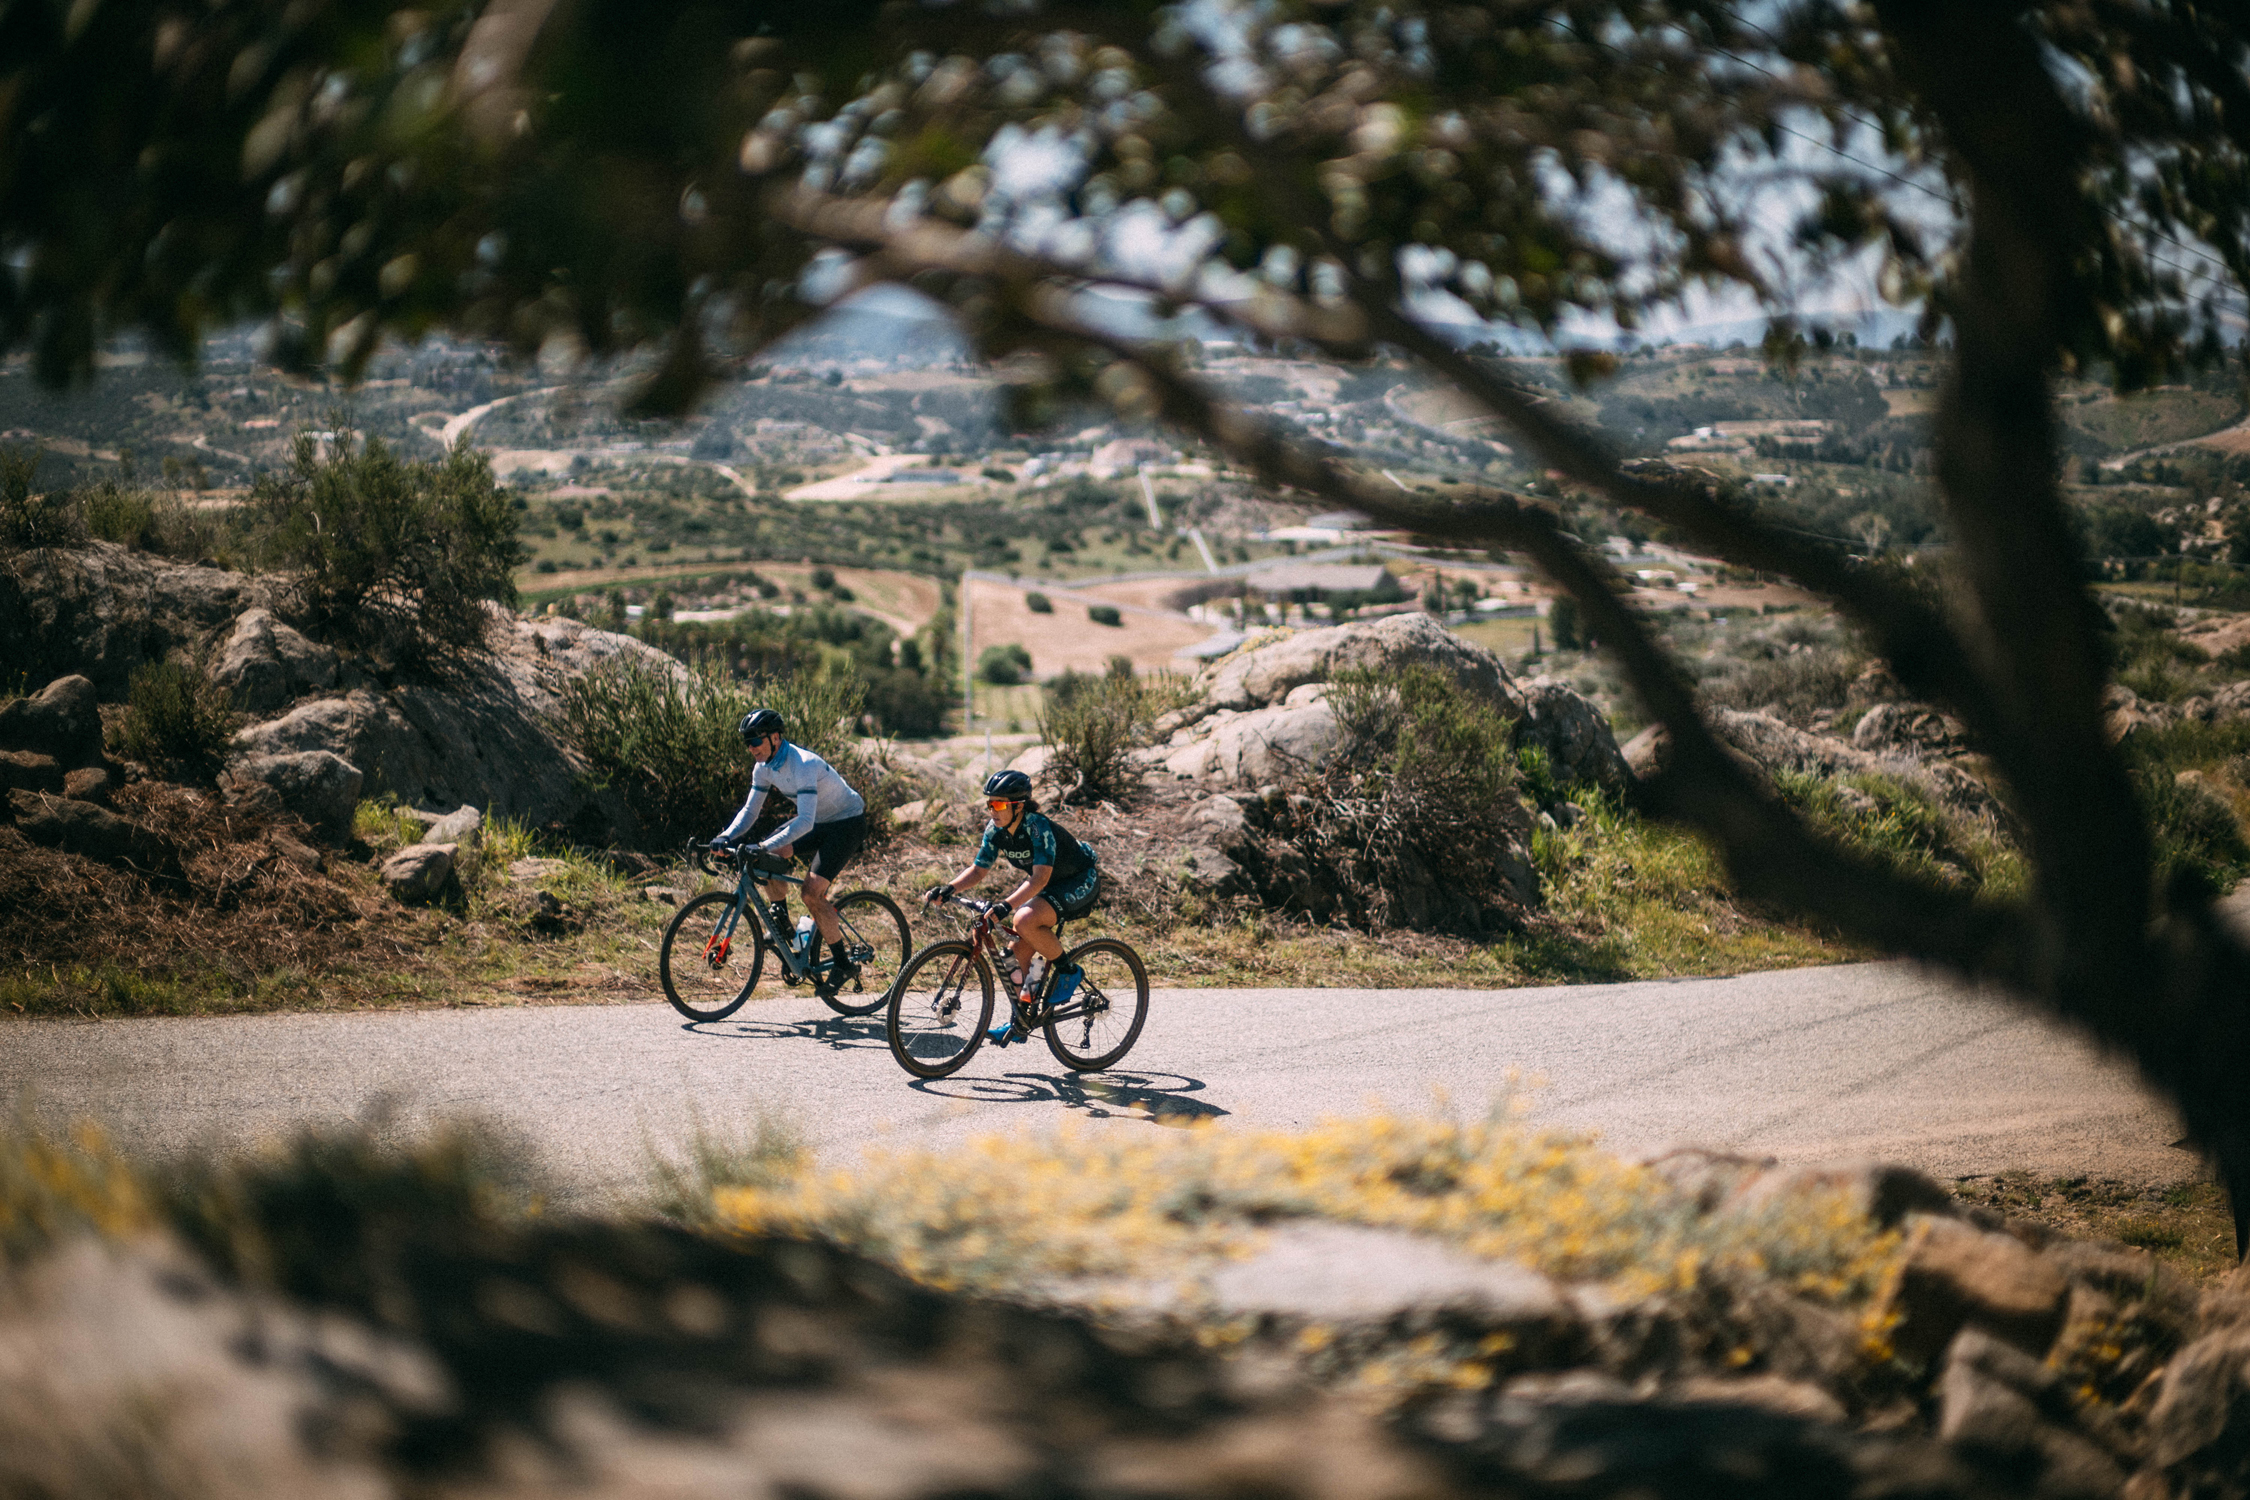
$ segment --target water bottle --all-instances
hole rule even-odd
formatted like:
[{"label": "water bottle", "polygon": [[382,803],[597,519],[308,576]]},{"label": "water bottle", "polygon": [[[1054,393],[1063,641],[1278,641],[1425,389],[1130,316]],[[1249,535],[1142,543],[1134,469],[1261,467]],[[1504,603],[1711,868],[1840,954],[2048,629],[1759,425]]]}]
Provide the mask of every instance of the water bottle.
[{"label": "water bottle", "polygon": [[1035,954],[1024,974],[1021,990],[1022,1003],[1028,1006],[1036,1001],[1038,988],[1047,966],[1047,960],[1043,957]]},{"label": "water bottle", "polygon": [[810,954],[817,942],[817,926],[813,917],[809,914],[800,916],[795,926],[796,949],[801,954]]}]

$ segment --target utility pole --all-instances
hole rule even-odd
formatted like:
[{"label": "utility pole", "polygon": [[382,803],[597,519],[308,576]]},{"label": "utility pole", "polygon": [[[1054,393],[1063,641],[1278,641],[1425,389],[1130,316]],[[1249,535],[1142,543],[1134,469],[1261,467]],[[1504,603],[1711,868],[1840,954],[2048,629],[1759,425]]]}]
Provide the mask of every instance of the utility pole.
[{"label": "utility pole", "polygon": [[960,605],[962,625],[962,644],[964,711],[963,732],[968,733],[973,730],[974,715],[973,696],[974,677],[973,632],[971,617],[970,570],[964,567],[961,580]]}]

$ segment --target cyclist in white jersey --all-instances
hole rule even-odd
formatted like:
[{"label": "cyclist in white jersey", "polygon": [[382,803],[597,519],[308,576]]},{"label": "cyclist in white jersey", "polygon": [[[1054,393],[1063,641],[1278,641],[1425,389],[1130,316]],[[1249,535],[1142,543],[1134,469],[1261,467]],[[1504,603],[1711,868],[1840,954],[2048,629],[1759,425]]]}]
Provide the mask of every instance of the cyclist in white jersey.
[{"label": "cyclist in white jersey", "polygon": [[[711,842],[714,848],[730,847],[749,833],[769,792],[792,801],[796,812],[789,823],[756,845],[760,851],[781,859],[801,858],[808,868],[803,886],[804,904],[814,919],[821,939],[830,944],[833,965],[828,984],[838,988],[856,973],[847,959],[842,927],[828,895],[837,876],[862,847],[866,833],[865,802],[823,758],[785,740],[783,717],[775,710],[763,708],[745,716],[738,727],[755,760],[748,798],[730,824]],[[766,896],[778,906],[785,901],[787,887],[776,880],[766,883]]]}]

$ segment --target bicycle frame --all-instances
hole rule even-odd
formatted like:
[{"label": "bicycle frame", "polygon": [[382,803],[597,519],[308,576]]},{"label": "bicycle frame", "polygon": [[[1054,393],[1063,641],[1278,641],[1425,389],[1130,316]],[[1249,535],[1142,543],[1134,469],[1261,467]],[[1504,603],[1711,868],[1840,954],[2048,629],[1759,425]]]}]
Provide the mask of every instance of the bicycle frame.
[{"label": "bicycle frame", "polygon": [[[737,888],[730,908],[703,947],[708,958],[716,947],[719,960],[724,961],[746,909],[768,940],[768,946],[794,981],[808,977],[818,945],[800,952],[792,930],[775,924],[763,898],[762,884],[771,880],[802,888],[804,878],[784,872],[765,873],[753,870],[747,858],[725,852],[718,857],[734,864],[737,874]],[[698,863],[710,874],[710,850],[699,845],[695,850]]]},{"label": "bicycle frame", "polygon": [[[972,950],[984,954],[996,970],[1004,975],[1012,973],[1012,957],[995,933],[1005,926],[1012,932],[1012,925],[1007,921],[1009,910],[1004,903],[984,901],[955,894],[950,900],[976,913],[967,940]],[[1091,1001],[1099,1001],[1104,1009],[1108,1003],[1097,987],[1082,985],[1078,993],[1061,1007],[1050,1006],[1049,998],[1058,979],[1057,966],[1049,964],[1033,1004],[1037,1023],[1060,1022],[1088,1015],[1092,1008]],[[1012,992],[1009,997],[1011,1006],[1021,1009],[1020,996]],[[954,976],[948,975],[949,986]]]}]

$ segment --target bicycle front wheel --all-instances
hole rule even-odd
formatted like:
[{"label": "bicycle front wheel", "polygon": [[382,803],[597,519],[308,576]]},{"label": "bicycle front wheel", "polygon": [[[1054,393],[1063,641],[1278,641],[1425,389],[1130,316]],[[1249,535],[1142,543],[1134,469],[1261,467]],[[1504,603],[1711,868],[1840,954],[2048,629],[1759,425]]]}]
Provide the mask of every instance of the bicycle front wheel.
[{"label": "bicycle front wheel", "polygon": [[1074,964],[1084,975],[1074,992],[1052,1009],[1042,1028],[1046,1042],[1056,1059],[1072,1071],[1099,1071],[1119,1063],[1136,1042],[1146,1019],[1150,986],[1139,954],[1120,940],[1103,938],[1080,945],[1063,955],[1063,973]]},{"label": "bicycle front wheel", "polygon": [[658,968],[664,993],[675,1009],[693,1021],[720,1020],[737,1010],[754,990],[764,966],[765,948],[754,915],[745,911],[730,931],[726,930],[735,895],[727,892],[709,892],[686,903],[664,931]]},{"label": "bicycle front wheel", "polygon": [[823,991],[822,998],[831,1009],[845,1016],[866,1016],[882,1009],[910,954],[910,933],[905,915],[890,897],[874,891],[856,891],[838,898],[834,904],[843,929],[848,957],[860,972],[834,993]]},{"label": "bicycle front wheel", "polygon": [[994,979],[988,964],[966,941],[952,940],[934,943],[915,956],[892,989],[886,1015],[886,1035],[895,1059],[913,1076],[928,1079],[945,1078],[966,1064],[984,1040],[994,1007]]}]

